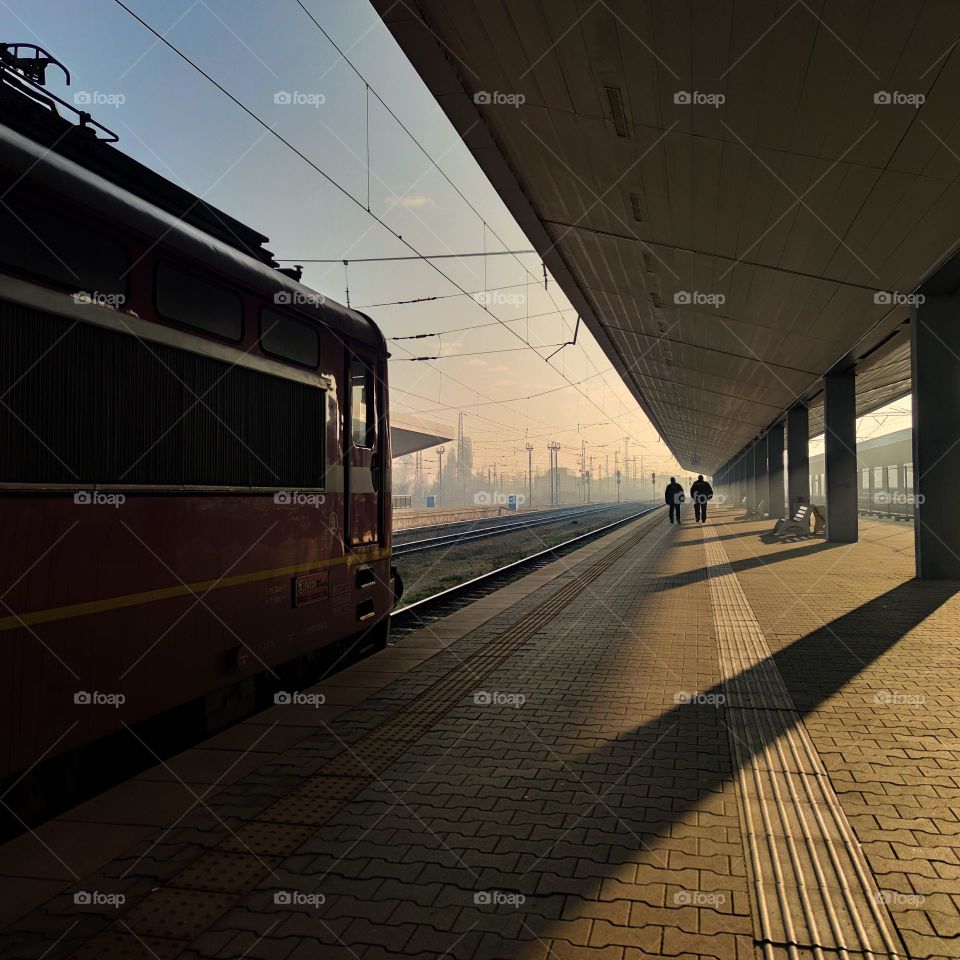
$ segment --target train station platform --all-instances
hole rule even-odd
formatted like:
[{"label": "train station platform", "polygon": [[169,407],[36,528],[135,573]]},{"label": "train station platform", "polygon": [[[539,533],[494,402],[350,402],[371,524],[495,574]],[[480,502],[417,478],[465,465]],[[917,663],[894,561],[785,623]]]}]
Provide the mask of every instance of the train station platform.
[{"label": "train station platform", "polygon": [[865,520],[857,545],[772,541],[770,521],[754,522],[721,507],[706,525],[669,526],[662,511],[593,542],[283,703],[0,847],[2,958],[364,958],[480,958],[636,960],[649,957],[960,957],[960,583],[913,581],[912,527]]}]

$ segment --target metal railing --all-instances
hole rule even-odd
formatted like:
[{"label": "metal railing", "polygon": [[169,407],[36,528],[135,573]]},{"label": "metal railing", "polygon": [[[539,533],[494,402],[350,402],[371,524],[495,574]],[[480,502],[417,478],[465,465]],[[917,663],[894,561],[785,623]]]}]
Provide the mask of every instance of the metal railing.
[{"label": "metal railing", "polygon": [[914,499],[912,491],[884,490],[870,492],[861,492],[858,497],[858,508],[861,514],[883,518],[896,519],[913,523],[914,517]]}]

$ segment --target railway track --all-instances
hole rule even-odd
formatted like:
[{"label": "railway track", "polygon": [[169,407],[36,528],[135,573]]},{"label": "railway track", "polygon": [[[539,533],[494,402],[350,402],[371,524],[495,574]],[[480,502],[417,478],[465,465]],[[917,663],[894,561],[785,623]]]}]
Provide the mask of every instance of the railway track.
[{"label": "railway track", "polygon": [[395,641],[411,631],[443,618],[463,606],[491,593],[520,576],[537,569],[591,540],[644,517],[659,509],[659,505],[655,505],[540,551],[396,610],[391,615],[391,640]]},{"label": "railway track", "polygon": [[578,509],[546,516],[538,516],[522,519],[510,518],[503,522],[491,525],[486,525],[480,530],[471,529],[400,543],[393,543],[393,557],[398,557],[454,544],[459,544],[501,535],[518,530],[524,530],[588,516],[615,508],[617,504],[606,503],[598,506]]},{"label": "railway track", "polygon": [[595,501],[588,504],[568,505],[521,511],[506,511],[494,516],[472,517],[449,522],[431,522],[429,519],[419,525],[393,530],[393,546],[430,536],[438,536],[458,532],[468,532],[477,531],[524,520],[556,517],[579,510],[606,507],[614,507],[646,504],[650,501],[640,499],[628,500],[621,501]]}]

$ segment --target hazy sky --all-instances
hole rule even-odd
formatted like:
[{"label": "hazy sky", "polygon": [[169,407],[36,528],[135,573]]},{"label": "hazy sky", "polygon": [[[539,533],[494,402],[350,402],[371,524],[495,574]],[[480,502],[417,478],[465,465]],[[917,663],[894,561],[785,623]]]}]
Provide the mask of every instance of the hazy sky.
[{"label": "hazy sky", "polygon": [[[369,311],[388,337],[447,331],[441,336],[393,343],[392,402],[395,414],[441,432],[455,431],[459,409],[466,413],[466,432],[474,438],[476,464],[526,465],[525,442],[535,443],[534,465],[546,466],[548,439],[562,443],[560,464],[575,467],[583,438],[600,458],[630,440],[631,455],[644,456],[644,472],[673,473],[677,465],[590,335],[581,327],[577,345],[558,352],[549,364],[542,359],[571,337],[577,315],[552,279],[545,291],[537,255],[436,260],[446,278],[425,262],[352,263],[345,275],[342,258],[405,256],[410,251],[367,213],[369,207],[423,254],[505,250],[530,246],[430,95],[366,0],[305,0],[306,6],[470,202],[465,202],[382,106],[294,0],[125,0],[126,4],[327,173],[350,197],[279,142],[112,0],[0,0],[0,23],[4,40],[39,43],[67,65],[74,78],[68,89],[51,70],[52,89],[69,99],[78,92],[94,93],[93,116],[119,134],[122,150],[270,237],[275,256],[299,262],[330,257],[338,263],[305,265],[304,282],[342,302],[348,280],[351,304]],[[470,298],[457,295],[457,284],[467,291],[489,291],[491,311],[537,349],[531,349]],[[409,305],[372,306],[430,296],[444,299]],[[412,363],[405,357],[439,355],[444,359]]]}]

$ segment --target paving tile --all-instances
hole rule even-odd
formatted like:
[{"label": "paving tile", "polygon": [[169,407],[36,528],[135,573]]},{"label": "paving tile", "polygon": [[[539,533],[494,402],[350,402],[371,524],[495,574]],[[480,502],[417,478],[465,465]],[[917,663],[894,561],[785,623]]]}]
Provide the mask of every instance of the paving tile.
[{"label": "paving tile", "polygon": [[61,891],[67,885],[67,881],[61,880],[0,876],[0,929],[7,927],[34,908],[47,901]]},{"label": "paving tile", "polygon": [[66,819],[73,811],[64,817],[52,820],[0,846],[0,876],[69,881],[79,878],[97,869],[153,833],[152,827],[113,823],[97,823]]},{"label": "paving tile", "polygon": [[63,819],[112,824],[162,827],[172,823],[189,811],[211,801],[220,788],[207,784],[132,780],[121,784],[74,808]]}]

